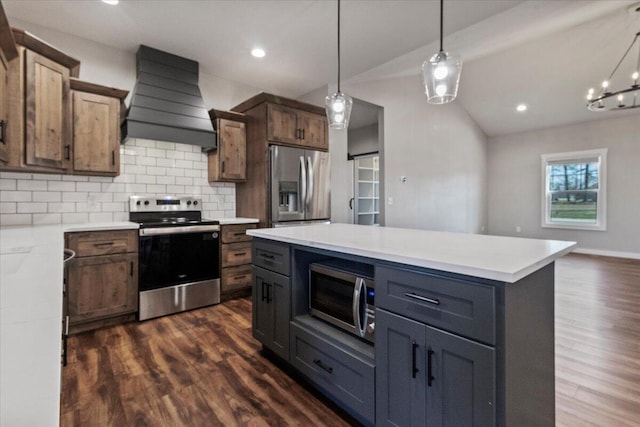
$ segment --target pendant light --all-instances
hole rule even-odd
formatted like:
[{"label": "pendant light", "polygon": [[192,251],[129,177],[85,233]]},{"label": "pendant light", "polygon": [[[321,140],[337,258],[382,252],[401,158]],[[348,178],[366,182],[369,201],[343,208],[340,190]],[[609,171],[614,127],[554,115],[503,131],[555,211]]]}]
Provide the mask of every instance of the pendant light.
[{"label": "pendant light", "polygon": [[325,106],[329,127],[333,129],[347,129],[353,102],[350,96],[341,92],[340,87],[340,0],[338,0],[338,28],[337,35],[338,69],[337,92],[325,98]]},{"label": "pendant light", "polygon": [[440,51],[422,64],[422,70],[425,92],[429,104],[443,104],[451,102],[455,99],[457,95],[462,65],[462,62],[459,57],[443,50],[443,0],[440,0]]}]

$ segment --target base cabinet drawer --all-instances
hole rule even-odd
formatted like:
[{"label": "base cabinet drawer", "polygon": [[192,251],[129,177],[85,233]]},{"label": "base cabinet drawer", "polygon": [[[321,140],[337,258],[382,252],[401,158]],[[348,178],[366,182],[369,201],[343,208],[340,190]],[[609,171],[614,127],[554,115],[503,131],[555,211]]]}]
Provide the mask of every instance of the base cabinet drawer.
[{"label": "base cabinet drawer", "polygon": [[222,267],[228,267],[246,264],[251,264],[251,255],[252,251],[251,246],[251,242],[240,242],[242,243],[224,244],[222,246]]},{"label": "base cabinet drawer", "polygon": [[290,276],[290,258],[289,245],[262,240],[255,239],[253,243],[253,264],[257,266],[286,276]]},{"label": "base cabinet drawer", "polygon": [[109,231],[102,231],[80,232],[69,233],[66,235],[67,241],[67,247],[73,250],[78,258],[83,257],[138,252],[138,230],[111,230]]},{"label": "base cabinet drawer", "polygon": [[403,314],[414,320],[490,344],[495,344],[495,287],[438,275],[377,265],[375,273],[376,289],[376,307]]},{"label": "base cabinet drawer", "polygon": [[333,398],[335,402],[349,410],[352,414],[357,415],[366,423],[373,425],[375,421],[375,367],[371,364],[354,357],[345,351],[293,321],[291,327],[291,361],[292,365],[318,387]]},{"label": "base cabinet drawer", "polygon": [[226,292],[251,287],[252,281],[252,266],[249,264],[232,267],[223,268],[221,274],[221,291]]},{"label": "base cabinet drawer", "polygon": [[221,228],[221,239],[222,243],[250,242],[253,238],[245,233],[249,229],[255,229],[257,225],[255,224],[234,224],[232,225],[223,225]]}]

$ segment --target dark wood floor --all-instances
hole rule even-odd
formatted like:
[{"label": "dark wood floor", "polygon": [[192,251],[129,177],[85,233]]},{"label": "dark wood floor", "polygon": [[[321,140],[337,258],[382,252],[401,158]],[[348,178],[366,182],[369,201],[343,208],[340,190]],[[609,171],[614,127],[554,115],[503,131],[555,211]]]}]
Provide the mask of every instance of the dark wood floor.
[{"label": "dark wood floor", "polygon": [[[348,426],[354,422],[314,392],[295,381],[261,353],[258,343],[251,337],[250,299],[240,299],[207,308],[149,321],[108,328],[75,336],[70,339],[69,366],[63,369],[63,388],[61,414],[61,426],[229,426],[240,425],[263,426]],[[568,255],[556,263],[556,419],[558,426],[640,426],[640,261],[576,255]]]}]

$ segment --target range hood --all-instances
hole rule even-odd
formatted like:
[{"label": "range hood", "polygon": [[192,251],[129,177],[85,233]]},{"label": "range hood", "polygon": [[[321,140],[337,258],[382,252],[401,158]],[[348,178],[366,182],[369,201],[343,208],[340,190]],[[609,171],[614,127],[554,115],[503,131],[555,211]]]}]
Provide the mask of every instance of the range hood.
[{"label": "range hood", "polygon": [[136,59],[137,78],[126,118],[122,125],[122,136],[123,144],[129,138],[141,138],[201,146],[205,152],[216,148],[216,133],[198,86],[199,70],[198,62],[187,59],[142,45],[139,46]]}]

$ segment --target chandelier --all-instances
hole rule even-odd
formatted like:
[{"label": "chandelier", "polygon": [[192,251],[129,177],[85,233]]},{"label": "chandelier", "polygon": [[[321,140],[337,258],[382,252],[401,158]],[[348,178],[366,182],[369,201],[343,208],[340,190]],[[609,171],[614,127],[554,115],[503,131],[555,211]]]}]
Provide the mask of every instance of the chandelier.
[{"label": "chandelier", "polygon": [[[600,93],[597,97],[593,88],[589,89],[587,96],[587,108],[592,111],[610,111],[631,109],[640,107],[640,31],[635,34],[635,37],[626,51],[611,73],[608,79],[602,82],[601,86],[602,88]],[[631,86],[613,92],[610,87],[611,81],[625,59],[636,43],[638,41],[638,57],[633,71],[631,75]],[[636,11],[640,12],[640,6]]]}]

